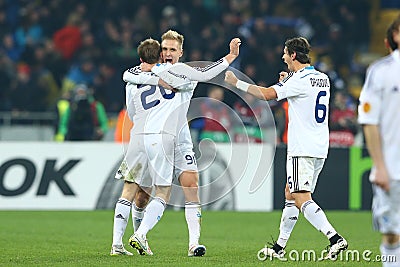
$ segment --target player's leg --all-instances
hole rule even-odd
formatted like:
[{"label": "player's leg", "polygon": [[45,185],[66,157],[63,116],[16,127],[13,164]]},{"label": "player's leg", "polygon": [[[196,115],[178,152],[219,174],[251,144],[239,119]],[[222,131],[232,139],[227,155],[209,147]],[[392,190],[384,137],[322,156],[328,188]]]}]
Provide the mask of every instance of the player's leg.
[{"label": "player's leg", "polygon": [[202,217],[200,201],[198,191],[198,181],[199,177],[198,172],[188,171],[183,171],[179,177],[179,180],[183,190],[185,197],[185,218],[187,223],[189,236],[189,241],[188,256],[202,256],[205,254],[206,250],[205,246],[200,244],[199,243],[201,231],[201,223]]},{"label": "player's leg", "polygon": [[[151,190],[152,188],[151,187],[145,188],[139,187],[139,189],[136,194],[134,198],[134,200],[132,204],[132,216],[133,228],[135,232],[139,227],[143,218],[146,205],[147,205],[150,199]],[[150,174],[146,174],[144,175],[148,175]]]},{"label": "player's leg", "polygon": [[341,236],[337,232],[330,223],[321,207],[312,199],[311,194],[314,190],[320,173],[324,164],[324,159],[320,159],[307,157],[289,157],[288,161],[292,166],[292,172],[293,176],[288,178],[288,182],[290,191],[295,200],[296,205],[304,215],[304,216],[316,229],[324,234],[330,240],[330,248],[326,257],[333,260],[340,251],[347,249],[347,241]]},{"label": "player's leg", "polygon": [[396,261],[389,261],[382,262],[384,267],[400,266],[400,190],[400,181],[391,181],[389,194],[380,187],[373,185],[373,200],[372,211],[375,231],[376,230],[382,233],[382,239],[380,247],[381,255],[382,258],[388,259],[392,257],[396,259]]},{"label": "player's leg", "polygon": [[125,181],[124,183],[123,190],[121,196],[118,200],[115,207],[113,227],[113,235],[112,248],[110,254],[113,255],[134,255],[126,250],[123,245],[122,239],[126,229],[128,223],[132,201],[138,187],[136,183],[132,182]]},{"label": "player's leg", "polygon": [[139,251],[143,250],[148,255],[153,255],[153,254],[148,244],[146,235],[160,220],[166,207],[166,204],[169,200],[173,174],[174,152],[174,136],[166,134],[160,134],[158,135],[153,135],[145,136],[144,139],[146,150],[146,156],[149,162],[148,167],[149,172],[152,182],[155,186],[155,196],[148,204],[142,221],[139,227],[133,236],[129,240],[130,245]]},{"label": "player's leg", "polygon": [[175,148],[175,177],[178,177],[179,182],[181,185],[185,198],[185,217],[188,227],[189,239],[188,256],[203,256],[206,251],[206,246],[199,244],[201,229],[201,221],[202,219],[201,206],[198,189],[199,177],[195,155],[193,151],[191,143],[186,142],[178,145]]},{"label": "player's leg", "polygon": [[162,217],[163,214],[166,207],[166,204],[169,199],[170,192],[171,188],[170,186],[155,186],[155,197],[151,200],[146,208],[146,212],[143,218],[142,222],[140,226],[136,232],[140,235],[146,236],[149,231],[155,226]]},{"label": "player's leg", "polygon": [[137,250],[143,256],[142,252],[148,255],[154,255],[150,248],[148,244],[147,238],[147,234],[161,219],[165,210],[167,201],[169,200],[171,186],[155,186],[155,196],[149,203],[146,208],[146,212],[143,217],[142,221],[139,227],[132,237],[130,237],[129,242],[131,246]]},{"label": "player's leg", "polygon": [[282,212],[280,224],[280,228],[279,226],[280,231],[277,242],[277,252],[281,249],[285,248],[288,240],[298,220],[299,213],[299,209],[295,206],[295,201],[289,190],[288,184],[286,184],[285,189],[285,205]]},{"label": "player's leg", "polygon": [[285,191],[285,205],[282,212],[279,229],[280,229],[279,235],[277,241],[270,244],[270,246],[266,246],[258,252],[258,256],[260,260],[264,260],[268,257],[283,258],[285,253],[284,249],[285,249],[288,240],[298,220],[299,213],[299,209],[295,206],[295,201],[289,190],[288,184],[286,182]]}]

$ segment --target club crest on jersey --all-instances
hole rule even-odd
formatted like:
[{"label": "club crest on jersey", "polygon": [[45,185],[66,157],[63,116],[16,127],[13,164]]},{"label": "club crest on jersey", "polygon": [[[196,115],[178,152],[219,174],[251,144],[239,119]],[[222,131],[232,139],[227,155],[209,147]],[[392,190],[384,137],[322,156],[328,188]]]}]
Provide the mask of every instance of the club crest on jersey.
[{"label": "club crest on jersey", "polygon": [[371,106],[370,103],[366,102],[363,104],[363,110],[366,114],[367,113],[371,110]]}]

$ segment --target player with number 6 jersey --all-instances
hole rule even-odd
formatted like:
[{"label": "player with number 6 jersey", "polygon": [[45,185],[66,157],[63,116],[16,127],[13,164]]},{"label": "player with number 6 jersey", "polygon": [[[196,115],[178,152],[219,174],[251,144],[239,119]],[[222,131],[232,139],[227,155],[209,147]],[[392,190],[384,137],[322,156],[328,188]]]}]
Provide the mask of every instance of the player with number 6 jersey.
[{"label": "player with number 6 jersey", "polygon": [[286,169],[287,175],[285,193],[285,206],[282,213],[279,236],[277,241],[273,242],[272,246],[261,249],[258,254],[259,260],[264,260],[268,257],[283,258],[285,253],[284,249],[292,231],[298,219],[299,211],[303,212],[304,216],[316,229],[324,234],[330,241],[329,248],[326,252],[325,259],[335,259],[338,254],[347,248],[347,242],[331,225],[323,211],[311,197],[328,153],[329,141],[328,117],[329,111],[330,85],[328,76],[312,67],[309,55],[311,47],[306,39],[302,37],[298,37],[286,40],[282,58],[288,68],[289,73],[281,72],[279,82],[269,87],[253,85],[237,79],[233,72],[227,70],[225,79],[228,83],[263,100],[279,99],[277,100],[287,99],[289,107],[288,142]]},{"label": "player with number 6 jersey", "polygon": [[298,156],[320,158],[327,158],[329,143],[328,114],[330,91],[330,83],[327,75],[318,71],[312,66],[308,66],[296,72],[289,73],[287,77],[280,82],[272,86],[276,92],[278,101],[287,98],[289,107],[288,111],[290,119],[288,125],[288,146],[287,155],[293,157]]}]

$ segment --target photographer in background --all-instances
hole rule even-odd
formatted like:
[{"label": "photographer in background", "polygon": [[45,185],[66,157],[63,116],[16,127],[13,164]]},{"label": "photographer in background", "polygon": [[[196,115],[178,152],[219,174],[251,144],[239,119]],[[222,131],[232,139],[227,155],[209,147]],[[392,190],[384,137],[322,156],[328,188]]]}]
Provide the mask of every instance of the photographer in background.
[{"label": "photographer in background", "polygon": [[66,140],[73,141],[78,141],[101,140],[108,129],[108,119],[103,104],[95,100],[94,98],[85,84],[78,84],[74,89],[71,99],[68,106],[63,114],[61,114],[59,121],[58,132],[55,137],[55,141],[62,141]]}]

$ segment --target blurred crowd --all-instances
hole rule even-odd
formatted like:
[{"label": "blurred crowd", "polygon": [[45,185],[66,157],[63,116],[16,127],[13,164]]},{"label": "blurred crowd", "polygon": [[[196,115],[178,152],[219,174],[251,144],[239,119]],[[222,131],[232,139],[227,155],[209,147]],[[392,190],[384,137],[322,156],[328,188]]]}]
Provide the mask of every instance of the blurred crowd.
[{"label": "blurred crowd", "polygon": [[[286,69],[281,59],[284,41],[290,37],[302,35],[309,39],[313,48],[312,56],[313,66],[329,74],[332,84],[332,108],[350,110],[350,112],[335,112],[337,116],[351,117],[351,110],[355,114],[355,102],[357,90],[365,72],[365,67],[357,64],[356,57],[360,52],[367,51],[369,42],[369,22],[370,0],[351,1],[345,0],[304,0],[300,2],[295,0],[191,0],[162,1],[152,0],[89,0],[85,1],[71,0],[0,0],[0,87],[0,111],[56,111],[58,101],[71,99],[75,87],[79,84],[85,84],[92,97],[102,104],[107,113],[117,114],[124,107],[124,84],[121,77],[124,70],[139,63],[136,48],[141,40],[150,37],[157,39],[168,29],[176,30],[185,36],[183,61],[214,61],[227,52],[229,40],[236,35],[243,39],[240,56],[233,66],[243,72],[257,84],[269,85],[277,81],[279,71]],[[284,125],[284,104],[271,101],[270,105],[278,125]],[[358,129],[336,117],[335,129],[344,129],[354,134]],[[238,100],[236,94],[226,94],[222,101],[233,107]],[[208,90],[197,90],[195,97],[207,95]]]}]

